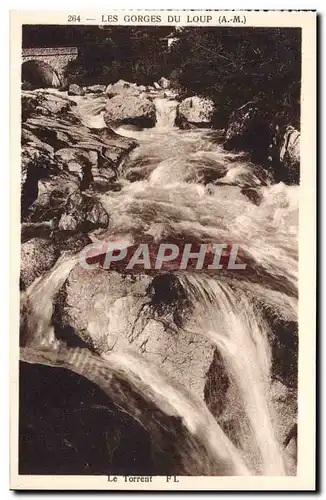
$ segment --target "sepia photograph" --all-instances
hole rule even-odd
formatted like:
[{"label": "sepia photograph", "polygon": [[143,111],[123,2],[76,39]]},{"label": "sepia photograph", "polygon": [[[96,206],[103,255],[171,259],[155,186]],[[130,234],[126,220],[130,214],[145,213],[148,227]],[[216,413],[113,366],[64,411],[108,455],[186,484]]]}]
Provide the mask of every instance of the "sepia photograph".
[{"label": "sepia photograph", "polygon": [[20,213],[18,427],[18,476],[105,476],[108,488],[115,483],[128,490],[137,482],[145,488],[159,476],[171,487],[186,477],[263,476],[296,477],[300,451],[299,384],[298,354],[302,335],[308,334],[299,324],[299,211],[303,180],[300,143],[302,123],[302,27],[248,26],[244,11],[227,25],[212,24],[213,14],[205,12],[198,16],[190,12],[184,24],[171,13],[169,25],[162,24],[160,10],[142,17],[136,10],[132,16],[102,16],[96,24],[82,24],[76,15],[71,23],[21,24],[20,105]]}]

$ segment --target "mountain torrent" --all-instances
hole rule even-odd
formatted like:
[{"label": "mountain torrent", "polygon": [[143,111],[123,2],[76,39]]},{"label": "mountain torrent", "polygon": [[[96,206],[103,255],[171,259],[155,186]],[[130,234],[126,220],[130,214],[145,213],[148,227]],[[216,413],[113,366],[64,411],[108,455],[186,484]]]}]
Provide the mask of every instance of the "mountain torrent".
[{"label": "mountain torrent", "polygon": [[[113,116],[118,97],[97,92],[72,96],[54,89],[28,92],[25,97],[23,135],[24,166],[22,218],[23,256],[21,307],[20,473],[60,474],[87,474],[287,475],[296,474],[293,431],[297,416],[297,334],[298,186],[275,182],[269,171],[251,163],[245,153],[224,150],[222,132],[201,126],[182,130],[176,126],[178,102],[162,90],[146,90],[143,100],[155,109],[155,120],[143,129],[121,115]],[[180,242],[195,243],[237,243],[246,257],[247,270],[214,273],[186,271],[129,274],[102,269],[84,270],[79,263],[79,252],[87,243],[104,241],[132,245],[140,243]],[[42,261],[32,270],[28,257],[36,258],[40,247]],[[27,177],[33,189],[25,187]],[[136,97],[127,97],[124,106]],[[33,381],[32,392],[26,379]],[[48,242],[50,254],[44,254]]]}]

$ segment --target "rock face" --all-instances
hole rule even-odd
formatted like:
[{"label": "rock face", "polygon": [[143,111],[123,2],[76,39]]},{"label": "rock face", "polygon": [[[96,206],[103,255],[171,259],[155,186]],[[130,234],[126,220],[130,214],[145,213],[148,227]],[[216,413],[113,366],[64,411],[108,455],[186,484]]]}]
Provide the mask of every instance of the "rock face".
[{"label": "rock face", "polygon": [[77,96],[83,96],[85,93],[83,89],[76,84],[71,84],[69,87],[68,91],[68,95]]},{"label": "rock face", "polygon": [[100,203],[95,201],[93,198],[81,194],[80,192],[76,191],[69,196],[65,204],[64,210],[58,224],[59,231],[65,231],[74,232],[78,231],[83,232],[89,232],[98,228],[107,228],[109,221],[109,217]]},{"label": "rock face", "polygon": [[181,128],[188,128],[192,126],[199,127],[208,127],[212,125],[213,120],[215,111],[215,107],[213,101],[207,98],[197,97],[199,96],[193,96],[185,99],[178,105],[177,110],[176,124]]},{"label": "rock face", "polygon": [[[54,264],[52,256],[58,257],[61,250],[77,248],[89,231],[107,228],[110,219],[101,204],[97,201],[95,192],[98,187],[109,189],[117,179],[119,165],[123,159],[136,145],[135,141],[119,136],[109,129],[91,129],[83,125],[75,112],[76,104],[66,97],[44,91],[22,92],[22,139],[21,214],[25,229],[22,234],[25,246],[22,250],[22,287],[27,286],[37,277]],[[49,249],[49,257],[42,253],[47,245]],[[72,245],[66,244],[72,237],[76,240]],[[92,190],[87,195],[82,192]],[[55,250],[50,251],[54,244]]]},{"label": "rock face", "polygon": [[[225,133],[225,138],[224,147],[228,150],[240,150],[249,152],[252,161],[263,165],[271,169],[274,174],[276,182],[282,181],[291,184],[299,183],[300,147],[300,132],[290,125],[278,124],[276,119],[268,112],[261,107],[252,103],[248,103],[236,110],[231,115]],[[284,122],[284,118],[280,121]]]},{"label": "rock face", "polygon": [[155,106],[152,101],[142,96],[135,96],[129,95],[125,96],[117,95],[108,101],[108,102],[104,116],[105,123],[109,126],[118,126],[124,124],[131,124],[143,127],[153,127],[155,124],[155,117],[156,113]]}]

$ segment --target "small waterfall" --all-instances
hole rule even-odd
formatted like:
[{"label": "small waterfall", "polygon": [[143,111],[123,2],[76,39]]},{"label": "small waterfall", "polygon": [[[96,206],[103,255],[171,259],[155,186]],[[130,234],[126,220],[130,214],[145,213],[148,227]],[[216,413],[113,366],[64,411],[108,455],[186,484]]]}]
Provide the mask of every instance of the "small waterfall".
[{"label": "small waterfall", "polygon": [[52,323],[53,301],[55,295],[63,284],[71,271],[78,261],[78,256],[67,255],[63,254],[57,261],[54,267],[42,277],[35,280],[26,291],[21,294],[21,345],[29,345],[34,347],[51,345],[56,346],[57,344]]},{"label": "small waterfall", "polygon": [[[201,400],[193,401],[191,395],[185,390],[177,387],[155,368],[150,367],[139,355],[126,352],[114,352],[95,357],[88,349],[68,348],[64,342],[56,340],[51,322],[53,298],[76,263],[78,257],[62,255],[52,270],[32,284],[23,297],[21,326],[23,331],[20,359],[25,362],[44,364],[68,369],[87,378],[101,388],[112,400],[140,422],[155,437],[159,424],[147,417],[147,412],[142,412],[136,403],[140,395],[150,407],[154,405],[167,415],[174,415],[181,419],[182,425],[186,431],[185,437],[178,450],[179,454],[184,449],[180,465],[184,474],[204,475],[249,475],[249,471],[238,451],[219,426]],[[135,403],[126,390],[124,383],[130,384],[137,395]],[[114,381],[114,377],[122,378],[121,387]],[[203,462],[203,450],[205,450],[205,459]],[[171,434],[171,440],[176,439]],[[176,431],[171,429],[172,434]]]},{"label": "small waterfall", "polygon": [[177,107],[177,101],[160,97],[153,100],[156,108],[156,130],[168,130],[173,128],[175,124],[176,115]]},{"label": "small waterfall", "polygon": [[253,467],[258,469],[259,473],[263,475],[284,475],[285,471],[281,449],[276,439],[270,412],[269,390],[270,378],[271,354],[268,342],[268,326],[259,313],[243,293],[237,293],[234,288],[225,283],[201,276],[191,275],[184,276],[180,273],[179,278],[191,298],[194,310],[189,328],[196,330],[214,343],[223,359],[229,375],[235,385],[244,410],[244,415],[248,418],[249,427],[242,436],[241,417],[238,423],[238,433],[237,438],[242,442],[242,446]]}]

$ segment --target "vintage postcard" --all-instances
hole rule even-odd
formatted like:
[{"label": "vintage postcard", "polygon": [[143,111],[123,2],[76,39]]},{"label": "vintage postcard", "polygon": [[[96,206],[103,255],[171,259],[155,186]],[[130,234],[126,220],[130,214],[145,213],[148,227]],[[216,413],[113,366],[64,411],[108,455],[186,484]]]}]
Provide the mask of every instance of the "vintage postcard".
[{"label": "vintage postcard", "polygon": [[11,488],[57,490],[315,490],[315,335],[316,83],[316,11],[142,11],[67,11],[63,12],[11,11],[11,398]]}]

